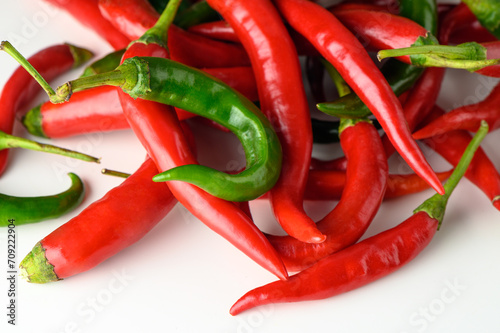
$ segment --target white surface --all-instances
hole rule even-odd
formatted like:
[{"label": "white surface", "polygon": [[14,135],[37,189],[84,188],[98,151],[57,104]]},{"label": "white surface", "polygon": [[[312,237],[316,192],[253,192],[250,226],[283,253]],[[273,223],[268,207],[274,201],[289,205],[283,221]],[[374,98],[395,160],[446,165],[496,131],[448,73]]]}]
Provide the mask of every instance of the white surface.
[{"label": "white surface", "polygon": [[[497,259],[500,254],[500,216],[480,191],[464,179],[451,198],[443,226],[427,249],[413,262],[391,276],[355,291],[328,300],[290,304],[281,304],[258,308],[233,317],[228,314],[229,306],[247,291],[275,279],[193,218],[186,210],[179,206],[147,236],[135,245],[90,271],[57,283],[42,285],[33,285],[17,279],[17,323],[15,327],[7,324],[7,261],[6,228],[0,231],[0,332],[155,332],[303,332],[308,331],[404,333],[425,332],[498,332],[498,313],[500,309],[500,266]],[[61,157],[33,152],[12,151],[8,170],[0,179],[0,192],[23,196],[51,194],[66,189],[70,181],[61,176],[61,170],[75,172],[83,178],[89,190],[86,199],[79,209],[63,218],[36,224],[17,227],[17,262],[21,261],[36,242],[120,183],[120,179],[99,175],[100,168],[105,167],[131,172],[139,166],[144,157],[144,150],[129,130],[56,140],[55,144],[84,151],[102,157],[102,165],[71,161]],[[69,42],[89,48],[100,56],[111,50],[98,36],[80,26],[64,13],[40,7],[41,1],[4,1],[0,13],[0,38],[14,42],[21,52],[28,56],[45,47],[60,42]],[[492,86],[493,81],[460,71],[449,71],[438,103],[447,109],[483,96]],[[406,198],[385,203],[367,233],[367,237],[395,225],[410,215],[412,210],[431,194],[431,190]],[[257,223],[268,230],[277,230],[266,201],[251,204]],[[499,132],[489,135],[484,146],[500,169]],[[6,54],[0,54],[0,88],[17,66]],[[448,164],[429,152],[429,158],[439,171],[448,168]],[[330,208],[317,204],[307,204],[308,209],[315,217]],[[60,79],[60,83],[80,73],[76,71]],[[15,134],[27,135],[18,123]],[[205,142],[206,147],[214,147],[215,143]]]}]

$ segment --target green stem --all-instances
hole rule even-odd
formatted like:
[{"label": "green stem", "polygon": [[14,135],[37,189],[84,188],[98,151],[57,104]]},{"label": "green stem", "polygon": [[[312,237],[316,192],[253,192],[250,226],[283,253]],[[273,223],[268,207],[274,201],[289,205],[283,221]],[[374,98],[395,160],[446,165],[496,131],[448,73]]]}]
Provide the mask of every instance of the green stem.
[{"label": "green stem", "polygon": [[182,0],[170,0],[162,13],[153,27],[146,31],[137,41],[142,42],[146,44],[155,43],[160,45],[166,48],[166,43],[168,34],[168,30],[170,26],[173,22],[180,4]]},{"label": "green stem", "polygon": [[11,148],[20,148],[49,153],[61,155],[85,161],[90,162],[100,163],[100,159],[92,156],[63,148],[26,139],[10,135],[4,132],[0,131],[0,150]]},{"label": "green stem", "polygon": [[451,194],[456,187],[460,180],[464,175],[476,151],[479,147],[482,141],[487,134],[489,129],[488,125],[486,121],[482,121],[481,125],[464,152],[459,162],[445,184],[444,185],[445,194],[443,195],[436,194],[427,200],[414,211],[414,213],[421,211],[428,213],[433,218],[437,219],[439,222],[438,228],[440,227],[444,216],[445,208],[447,202]]},{"label": "green stem", "polygon": [[56,95],[54,91],[48,83],[39,73],[28,61],[10,42],[6,41],[2,41],[0,45],[0,51],[3,50],[18,62],[20,66],[21,66],[39,83],[42,88],[48,95],[51,99]]},{"label": "green stem", "polygon": [[125,178],[129,177],[131,175],[128,173],[122,172],[114,170],[112,170],[104,168],[101,171],[102,174],[107,175],[118,177]]},{"label": "green stem", "polygon": [[443,45],[420,45],[418,46],[414,46],[402,48],[394,49],[382,50],[377,53],[377,57],[379,61],[389,57],[397,57],[411,55],[419,55],[428,54],[437,55],[445,57],[452,59],[469,59],[471,54],[471,49],[457,46]]}]

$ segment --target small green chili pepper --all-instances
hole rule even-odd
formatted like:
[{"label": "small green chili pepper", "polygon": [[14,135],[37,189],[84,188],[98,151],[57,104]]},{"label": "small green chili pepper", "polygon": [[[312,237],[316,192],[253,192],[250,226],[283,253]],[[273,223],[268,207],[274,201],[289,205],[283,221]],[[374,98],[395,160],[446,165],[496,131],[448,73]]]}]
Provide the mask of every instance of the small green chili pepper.
[{"label": "small green chili pepper", "polygon": [[15,220],[14,225],[19,225],[38,222],[59,217],[69,212],[77,207],[82,201],[84,197],[85,189],[84,185],[80,178],[74,173],[68,173],[72,183],[69,189],[58,194],[50,196],[28,197],[18,197],[0,194],[0,226],[7,226],[10,220]]},{"label": "small green chili pepper", "polygon": [[237,174],[228,174],[202,165],[185,165],[168,170],[154,177],[154,181],[165,181],[176,180],[185,181],[198,186],[213,195],[231,201],[245,201],[254,199],[271,189],[277,180],[281,171],[282,155],[280,143],[269,121],[253,103],[221,81],[216,79],[201,71],[168,59],[148,57],[136,57],[127,60],[114,71],[74,80],[58,88],[56,94],[49,94],[52,102],[62,102],[68,99],[71,93],[91,87],[106,85],[118,86],[130,96],[171,105],[210,119],[227,128],[235,134],[241,142],[245,153],[247,164],[245,170]]},{"label": "small green chili pepper", "polygon": [[80,77],[84,77],[110,71],[116,68],[120,63],[122,57],[126,49],[121,49],[123,50],[118,50],[108,54],[101,58],[95,61],[86,67]]},{"label": "small green chili pepper", "polygon": [[493,35],[500,39],[500,2],[497,0],[462,0],[469,8],[474,14],[483,27],[490,31]]}]

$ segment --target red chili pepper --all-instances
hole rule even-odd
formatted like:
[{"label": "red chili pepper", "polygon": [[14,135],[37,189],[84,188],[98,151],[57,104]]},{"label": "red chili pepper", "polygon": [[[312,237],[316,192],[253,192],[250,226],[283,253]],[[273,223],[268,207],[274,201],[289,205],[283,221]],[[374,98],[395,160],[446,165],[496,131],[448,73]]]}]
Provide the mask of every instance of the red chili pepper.
[{"label": "red chili pepper", "polygon": [[[335,16],[350,30],[358,37],[365,47],[370,47],[376,50],[393,49],[408,47],[415,43],[419,36],[425,37],[428,32],[424,27],[407,18],[386,12],[363,9],[349,9],[345,10],[341,9],[332,11]],[[411,64],[409,56],[397,57],[397,59],[406,63]]]},{"label": "red chili pepper", "polygon": [[375,116],[403,158],[407,161],[411,168],[425,180],[439,193],[443,193],[442,185],[432,169],[427,162],[416,142],[412,138],[404,117],[401,105],[382,75],[358,40],[329,12],[320,6],[304,0],[277,0],[276,4],[288,23],[307,38],[338,71],[348,84],[369,108]]},{"label": "red chili pepper", "polygon": [[[19,67],[11,76],[4,86],[0,98],[0,103],[2,110],[0,113],[0,130],[8,134],[12,134],[16,114],[23,110],[30,101],[42,90],[39,85],[23,68]],[[38,52],[27,60],[38,70],[38,72],[48,80],[51,80],[65,72],[80,65],[90,59],[92,53],[86,50],[68,44],[52,46]],[[0,174],[5,170],[7,162],[8,153],[8,149],[0,151]]]},{"label": "red chili pepper", "polygon": [[134,174],[129,177],[120,185],[112,189],[103,197],[93,203],[76,216],[52,232],[35,245],[33,249],[20,264],[21,273],[29,282],[38,283],[45,283],[70,277],[90,269],[141,239],[146,234],[164,218],[177,202],[166,185],[153,182],[152,177],[159,172],[154,164],[149,158]]},{"label": "red chili pepper", "polygon": [[[123,110],[119,100],[118,93],[114,87],[102,86],[74,93],[68,103],[54,104],[49,101],[29,111],[23,118],[23,124],[31,134],[43,137],[54,138],[62,138],[87,133],[118,130],[130,128],[128,122],[123,114]],[[220,79],[250,99],[257,100],[258,96],[254,77],[251,67],[231,67],[227,68],[216,68],[204,69],[204,71]],[[196,116],[184,110],[176,108],[176,112],[180,121]]]},{"label": "red chili pepper", "polygon": [[451,193],[462,176],[476,149],[488,130],[486,125],[486,131],[481,131],[481,136],[477,136],[461,162],[445,186],[446,194],[442,196],[437,194],[427,200],[415,210],[413,215],[395,227],[373,236],[325,258],[308,268],[291,277],[286,281],[277,281],[249,291],[236,302],[229,311],[233,316],[251,308],[265,304],[285,302],[295,302],[328,298],[366,285],[392,273],[408,263],[424,250],[431,241],[439,227],[443,218],[446,204]]},{"label": "red chili pepper", "polygon": [[[263,267],[282,279],[287,279],[287,273],[282,261],[260,230],[255,226],[250,218],[232,202],[226,201],[213,196],[200,188],[186,182],[173,181],[168,183],[169,188],[181,204],[210,228],[233,244],[237,248]],[[198,164],[191,152],[176,115],[171,107],[166,105],[139,99],[135,100],[120,90],[119,96],[125,116],[130,123],[132,129],[160,170],[165,170],[187,164]],[[168,59],[168,51],[156,43],[145,44],[140,41],[136,41],[130,45],[124,55],[123,60],[137,56],[146,56],[154,54]]]},{"label": "red chili pepper", "polygon": [[189,32],[218,40],[237,43],[240,43],[240,39],[235,33],[234,29],[224,20],[215,21],[198,24],[191,27],[186,30]]},{"label": "red chili pepper", "polygon": [[298,241],[288,236],[276,236],[272,235],[268,237],[283,259],[288,271],[299,271],[309,266],[315,262],[329,255],[353,244],[363,235],[378,210],[384,196],[387,183],[388,166],[378,133],[373,125],[364,120],[344,129],[340,135],[341,146],[348,159],[345,185],[339,202],[332,211],[317,223],[318,229],[327,236],[326,240],[319,244],[309,244]]},{"label": "red chili pepper", "polygon": [[[310,170],[305,195],[305,200],[340,200],[346,183],[346,172],[338,170]],[[400,197],[420,192],[429,188],[429,185],[416,174],[412,173],[410,174],[389,174],[387,180],[387,185],[384,197],[384,200]],[[453,170],[436,173],[441,181],[447,180]]]},{"label": "red chili pepper", "polygon": [[[238,45],[217,41],[194,34],[181,29],[173,25],[169,30],[168,45],[172,59],[187,65],[199,68],[214,67],[225,67],[246,66],[250,64],[248,57],[242,47]],[[99,0],[99,6],[105,17],[119,30],[133,40],[139,38],[144,32],[155,24],[159,15],[147,0]]]},{"label": "red chili pepper", "polygon": [[480,127],[482,119],[489,123],[490,132],[500,127],[500,99],[500,83],[495,87],[485,99],[477,103],[462,106],[446,113],[433,121],[413,134],[414,138],[419,139],[427,138],[436,135],[444,134],[446,132],[459,129],[474,132]]},{"label": "red chili pepper", "polygon": [[476,17],[465,3],[462,2],[457,5],[449,12],[447,13],[445,18],[443,18],[443,25],[448,25],[450,42],[453,44],[460,44],[466,42],[475,41],[479,43],[484,42],[496,41],[498,39],[485,28],[481,24]]},{"label": "red chili pepper", "polygon": [[[500,210],[500,174],[493,163],[483,149],[479,148],[466,173],[465,177],[479,188],[489,199],[492,203],[494,207]],[[453,165],[457,165],[461,155],[471,140],[471,136],[468,132],[459,130],[454,130],[441,135],[437,135],[423,140],[424,143],[435,151]],[[443,110],[436,105],[432,112],[427,118],[425,123],[431,122],[438,117],[444,114]]]},{"label": "red chili pepper", "polygon": [[106,40],[111,46],[117,50],[125,48],[130,43],[130,39],[121,33],[104,18],[101,13],[98,6],[98,0],[43,0],[53,5],[66,11],[82,24],[87,27],[95,31],[100,36]]},{"label": "red chili pepper", "polygon": [[312,150],[312,130],[308,103],[302,81],[300,65],[295,47],[278,12],[269,0],[244,1],[208,0],[208,4],[219,13],[233,28],[250,57],[256,78],[260,104],[263,112],[271,122],[280,140],[283,152],[283,165],[279,180],[271,191],[271,202],[274,214],[277,220],[287,234],[303,242],[320,243],[326,238],[318,230],[314,222],[305,212],[303,206],[303,198]]}]

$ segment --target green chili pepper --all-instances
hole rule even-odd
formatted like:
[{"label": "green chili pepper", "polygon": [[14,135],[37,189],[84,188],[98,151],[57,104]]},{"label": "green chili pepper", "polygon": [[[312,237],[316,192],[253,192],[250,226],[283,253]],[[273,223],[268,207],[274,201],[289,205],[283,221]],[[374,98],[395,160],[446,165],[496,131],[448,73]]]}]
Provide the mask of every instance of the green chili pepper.
[{"label": "green chili pepper", "polygon": [[67,100],[72,92],[103,85],[120,86],[129,96],[171,105],[210,119],[231,130],[241,142],[246,155],[247,165],[245,170],[237,174],[228,174],[202,165],[185,165],[168,170],[154,177],[155,181],[179,180],[188,182],[200,187],[215,196],[232,201],[245,201],[255,199],[272,188],[280,174],[282,158],[281,146],[275,132],[268,120],[253,103],[224,83],[201,71],[168,59],[145,57],[136,57],[127,60],[114,71],[72,81],[58,88],[56,94],[49,94],[53,102],[61,102]]},{"label": "green chili pepper", "polygon": [[0,194],[0,226],[7,226],[10,220],[15,220],[14,224],[18,225],[38,222],[59,217],[69,212],[78,206],[82,201],[84,197],[85,189],[84,185],[80,178],[74,173],[68,173],[72,183],[69,189],[61,193],[51,196],[29,197],[18,197]]},{"label": "green chili pepper", "polygon": [[97,60],[85,68],[81,76],[79,77],[84,77],[101,73],[113,70],[119,65],[122,57],[125,51],[123,48],[122,50],[118,50],[108,54],[100,59]]},{"label": "green chili pepper", "polygon": [[[387,63],[383,65],[381,70],[395,94],[398,96],[413,86],[413,85],[423,72],[423,68],[418,67],[402,63],[394,59],[390,59]],[[424,27],[434,35],[437,33],[437,5],[436,0],[400,0],[400,15],[409,18]],[[347,95],[335,101],[322,103],[317,104],[317,108],[321,111],[328,114],[343,117],[356,118],[365,117],[371,114],[369,110],[354,92]]]},{"label": "green chili pepper", "polygon": [[493,35],[500,39],[500,2],[497,0],[462,0],[469,8],[474,14],[483,27],[490,31]]}]

